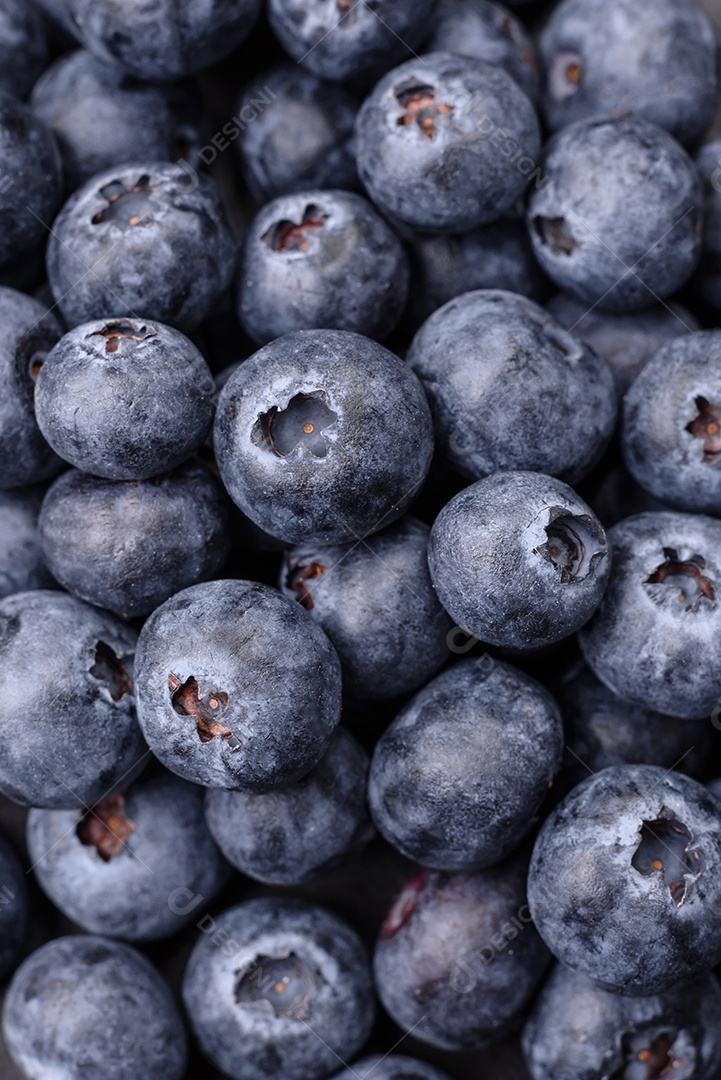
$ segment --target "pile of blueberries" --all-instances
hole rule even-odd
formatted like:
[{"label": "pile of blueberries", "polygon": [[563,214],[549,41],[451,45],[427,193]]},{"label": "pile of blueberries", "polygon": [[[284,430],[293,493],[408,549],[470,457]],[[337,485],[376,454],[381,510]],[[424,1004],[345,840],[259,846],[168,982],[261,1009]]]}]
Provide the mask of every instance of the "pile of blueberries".
[{"label": "pile of blueberries", "polygon": [[460,0],[26,0],[0,0],[0,830],[1,1077],[14,1080],[719,1080],[721,1069],[721,811],[721,297],[721,142],[708,141],[721,94],[718,34],[707,12],[684,0]]}]

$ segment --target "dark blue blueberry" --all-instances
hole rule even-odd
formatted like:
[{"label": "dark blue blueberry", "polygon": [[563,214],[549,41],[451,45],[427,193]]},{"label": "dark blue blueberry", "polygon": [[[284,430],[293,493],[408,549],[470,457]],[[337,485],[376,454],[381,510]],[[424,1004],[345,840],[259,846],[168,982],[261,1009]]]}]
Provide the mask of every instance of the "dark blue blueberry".
[{"label": "dark blue blueberry", "polygon": [[280,580],[281,591],[301,604],[328,634],[341,659],[344,695],[355,701],[368,701],[394,697],[416,689],[434,675],[448,658],[448,636],[453,623],[439,602],[430,578],[427,559],[429,527],[413,518],[408,517],[369,538],[363,543],[328,547],[305,545],[286,552]]},{"label": "dark blue blueberry", "polygon": [[326,328],[353,331],[381,340],[394,329],[405,306],[408,289],[408,261],[400,241],[372,206],[358,194],[337,190],[307,190],[300,193],[282,196],[265,205],[251,223],[245,239],[238,284],[238,315],[247,333],[260,345],[297,329]]},{"label": "dark blue blueberry", "polygon": [[48,280],[58,305],[68,325],[74,326],[96,319],[127,317],[137,320],[151,318],[189,331],[200,324],[232,280],[236,259],[236,242],[219,192],[213,181],[182,164],[147,161],[106,170],[85,183],[65,204],[54,223],[47,251]]},{"label": "dark blue blueberry", "polygon": [[575,787],[546,820],[536,840],[528,880],[528,899],[533,920],[550,950],[567,966],[586,975],[605,989],[632,996],[657,994],[688,984],[721,961],[721,839],[717,801],[701,784],[684,775],[651,765],[622,765],[603,770]]},{"label": "dark blue blueberry", "polygon": [[27,106],[9,94],[0,91],[0,157],[2,172],[0,179],[0,267],[4,268],[20,257],[24,257],[47,238],[62,197],[62,171],[60,154],[54,136]]},{"label": "dark blue blueberry", "polygon": [[115,480],[142,480],[180,465],[202,445],[212,424],[215,389],[211,372],[195,345],[172,327],[138,320],[121,318],[89,322],[66,333],[42,363],[35,388],[35,407],[39,426],[48,441],[61,457],[85,472]]},{"label": "dark blue blueberry", "polygon": [[523,296],[497,290],[464,293],[434,313],[416,334],[406,358],[420,379],[429,398],[439,449],[455,468],[474,479],[502,470],[529,470],[555,475],[573,484],[583,477],[600,457],[613,433],[616,416],[616,399],[612,374],[606,362],[562,329],[548,313]]},{"label": "dark blue blueberry", "polygon": [[207,792],[205,810],[208,827],[224,855],[235,868],[256,880],[277,885],[297,885],[323,875],[358,852],[374,835],[366,804],[368,757],[348,731],[338,728],[321,761],[301,779],[272,792],[257,795],[215,788]]},{"label": "dark blue blueberry", "polygon": [[0,0],[0,90],[23,99],[27,96],[46,65],[48,57],[48,48],[43,23],[36,9],[26,0]]},{"label": "dark blue blueberry", "polygon": [[361,76],[376,78],[417,49],[427,35],[436,0],[374,0],[370,3],[347,0],[269,0],[268,11],[271,25],[280,43],[292,58],[321,78],[345,81]]},{"label": "dark blue blueberry", "polygon": [[669,130],[683,145],[697,144],[713,119],[718,93],[718,38],[712,19],[697,5],[686,0],[564,0],[554,10],[541,35],[540,47],[547,75],[544,102],[546,120],[552,131],[576,121],[632,114],[651,121]]},{"label": "dark blue blueberry", "polygon": [[295,64],[283,64],[265,71],[246,87],[237,110],[239,133],[237,144],[247,184],[258,202],[307,188],[357,188],[358,182],[353,147],[355,119],[358,105],[343,85],[326,83]]},{"label": "dark blue blueberry", "polygon": [[169,769],[194,783],[260,794],[299,779],[313,768],[325,753],[340,716],[340,664],[327,636],[300,607],[263,584],[226,579],[187,588],[157,608],[144,625],[138,644],[136,666],[139,720],[152,751]]},{"label": "dark blue blueberry", "polygon": [[526,899],[526,862],[518,859],[498,867],[471,875],[438,873],[421,874],[410,881],[393,905],[383,925],[374,956],[375,985],[383,1006],[404,1032],[412,1029],[414,1037],[431,1045],[454,1051],[483,1048],[517,1025],[551,958],[532,924]]},{"label": "dark blue blueberry", "polygon": [[324,1077],[358,1052],[370,1032],[375,1012],[368,962],[361,942],[347,923],[321,908],[295,900],[270,898],[247,901],[225,911],[208,925],[192,953],[184,977],[183,994],[186,1010],[203,1052],[220,1069],[235,1080],[256,1080],[262,1076],[282,1077],[286,1080],[306,1080]]},{"label": "dark blue blueberry", "polygon": [[429,549],[431,576],[442,604],[462,629],[490,644],[518,649],[534,648],[558,641],[582,627],[598,606],[609,578],[610,562],[605,532],[590,508],[564,482],[531,472],[496,473],[464,489],[445,506],[433,525]]},{"label": "dark blue blueberry", "polygon": [[579,637],[584,656],[596,675],[613,691],[627,701],[681,718],[699,718],[711,714],[721,698],[721,564],[721,522],[704,516],[666,512],[649,512],[624,520],[608,531],[612,562],[607,591],[593,619],[582,630]]},{"label": "dark blue blueberry", "polygon": [[21,805],[49,808],[70,808],[92,805],[128,782],[145,764],[147,753],[135,716],[132,662],[136,633],[110,615],[94,609],[65,593],[42,590],[15,594],[0,601],[0,791]]},{"label": "dark blue blueberry", "polygon": [[120,68],[84,50],[77,50],[58,59],[35,85],[31,98],[32,109],[56,136],[63,160],[66,188],[70,193],[97,173],[137,160],[178,160],[187,141],[197,145],[199,137],[195,121],[192,101],[182,88],[173,87],[172,91],[160,86],[141,83],[129,76]]},{"label": "dark blue blueberry", "polygon": [[617,312],[639,310],[676,291],[690,276],[700,258],[702,194],[699,173],[682,147],[663,129],[637,116],[595,121],[580,121],[565,128],[549,141],[543,168],[543,180],[530,194],[528,222],[535,252],[544,270],[557,285],[590,306]]},{"label": "dark blue blueberry", "polygon": [[332,1080],[372,1080],[384,1080],[450,1080],[448,1074],[421,1060],[403,1055],[393,1053],[382,1056],[376,1055],[366,1057],[347,1066],[334,1076]]},{"label": "dark blue blueberry", "polygon": [[187,1048],[186,1030],[170,990],[151,963],[134,948],[102,937],[69,936],[54,939],[26,958],[12,980],[3,1009],[3,1028],[10,1056],[28,1079],[83,1076],[83,1080],[130,1080],[180,1080],[184,1076]]},{"label": "dark blue blueberry", "polygon": [[62,463],[44,439],[37,425],[34,403],[35,382],[47,355],[63,334],[60,324],[44,304],[12,288],[0,287],[0,323],[3,328],[3,346],[0,352],[0,380],[3,390],[0,400],[0,489],[14,488],[47,480],[60,471]]},{"label": "dark blue blueberry", "polygon": [[539,65],[533,40],[521,21],[504,6],[489,0],[439,0],[431,35],[425,45],[425,52],[443,51],[459,54],[503,67],[512,77],[532,102],[536,103],[540,97],[540,82]]},{"label": "dark blue blueberry", "polygon": [[79,598],[126,618],[147,615],[180,589],[217,576],[223,568],[230,546],[228,499],[210,470],[200,463],[191,462],[173,472],[145,481],[118,482],[96,478],[71,469],[53,483],[44,500],[39,526],[45,560],[56,579]]},{"label": "dark blue blueberry", "polygon": [[357,170],[370,196],[382,211],[416,228],[433,232],[460,232],[493,222],[509,210],[523,193],[536,166],[540,148],[538,121],[531,102],[503,68],[448,53],[433,53],[408,62],[385,75],[361,107],[356,127]]},{"label": "dark blue blueberry", "polygon": [[227,381],[218,401],[214,434],[215,453],[223,482],[237,506],[262,529],[290,543],[345,543],[378,530],[399,517],[411,503],[426,477],[433,451],[433,432],[429,408],[420,383],[410,369],[384,347],[356,333],[328,330],[306,330],[287,335],[267,345],[244,362]]},{"label": "dark blue blueberry", "polygon": [[5,978],[16,964],[23,946],[28,927],[29,906],[26,874],[16,852],[7,840],[0,836],[0,978]]},{"label": "dark blue blueberry", "polygon": [[717,980],[711,975],[679,990],[668,988],[654,996],[623,997],[597,987],[583,975],[558,964],[545,985],[524,1028],[523,1043],[527,1065],[533,1080],[602,1080],[611,1077],[621,1080],[653,1080],[671,1076],[710,1080],[714,1077],[721,1057],[721,991]]},{"label": "dark blue blueberry", "polygon": [[37,525],[42,496],[42,490],[28,488],[22,491],[0,491],[0,598],[18,592],[53,587],[54,581],[44,560]]},{"label": "dark blue blueberry", "polygon": [[610,366],[615,378],[619,399],[626,392],[633,381],[658,349],[672,337],[683,336],[700,328],[698,321],[690,311],[678,303],[657,304],[642,311],[627,313],[609,313],[596,308],[589,310],[587,304],[560,292],[546,304],[547,309],[558,323],[574,336],[589,344]]},{"label": "dark blue blueberry", "polygon": [[497,864],[516,848],[531,825],[561,762],[563,734],[559,710],[550,695],[534,680],[510,666],[486,657],[461,661],[433,680],[411,700],[381,737],[373,754],[369,782],[369,801],[374,822],[385,838],[406,856],[421,864],[438,870],[477,870]]},{"label": "dark blue blueberry", "polygon": [[133,940],[157,939],[173,934],[193,919],[194,908],[187,899],[199,895],[208,902],[228,878],[228,868],[208,831],[203,814],[203,789],[165,773],[137,781],[126,791],[113,795],[85,811],[31,809],[27,824],[27,845],[35,876],[53,904],[85,931]]},{"label": "dark blue blueberry", "polygon": [[721,140],[715,140],[703,146],[696,156],[696,163],[702,178],[704,190],[703,217],[703,242],[701,260],[692,281],[693,294],[716,313],[721,312]]}]

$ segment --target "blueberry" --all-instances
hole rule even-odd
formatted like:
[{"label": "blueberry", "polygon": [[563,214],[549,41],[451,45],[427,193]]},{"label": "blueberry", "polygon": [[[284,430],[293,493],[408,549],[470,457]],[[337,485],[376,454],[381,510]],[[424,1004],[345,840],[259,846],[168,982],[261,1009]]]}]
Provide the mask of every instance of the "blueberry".
[{"label": "blueberry", "polygon": [[62,174],[60,153],[53,135],[28,107],[9,94],[0,91],[0,159],[2,166],[0,189],[0,267],[5,268],[15,259],[26,254],[46,239],[62,197]]},{"label": "blueberry", "polygon": [[14,849],[4,837],[0,836],[0,888],[2,899],[0,906],[0,977],[5,978],[16,965],[23,946],[28,927],[29,905],[26,874]]},{"label": "blueberry", "polygon": [[526,863],[518,859],[475,875],[432,873],[415,876],[396,900],[383,925],[373,958],[376,989],[386,1010],[404,1031],[411,1029],[418,1040],[449,1050],[470,1050],[484,1047],[516,1026],[549,961],[549,955],[531,921],[526,900]]},{"label": "blueberry", "polygon": [[369,782],[369,803],[376,826],[388,841],[413,861],[438,870],[474,870],[494,866],[518,846],[542,803],[560,763],[563,743],[560,713],[553,699],[537,682],[516,669],[487,657],[461,661],[433,680],[411,700],[377,742],[372,761]]},{"label": "blueberry", "polygon": [[503,67],[532,102],[536,103],[540,97],[540,84],[539,65],[533,40],[521,21],[504,6],[489,0],[439,0],[432,33],[425,45],[425,52],[443,51],[459,54]]},{"label": "blueberry", "polygon": [[438,444],[452,465],[475,480],[500,470],[532,470],[556,476],[575,484],[600,457],[614,431],[616,404],[612,374],[605,361],[562,329],[548,313],[523,296],[497,290],[463,293],[434,313],[416,334],[406,358],[420,379],[429,398]]},{"label": "blueberry", "polygon": [[609,530],[612,564],[608,588],[596,614],[579,636],[584,656],[596,675],[612,690],[627,701],[682,718],[708,717],[721,697],[721,611],[716,594],[721,585],[721,563],[717,554],[721,545],[721,522],[707,517],[669,512],[648,512],[624,520]]},{"label": "blueberry", "polygon": [[135,633],[107,613],[99,612],[67,594],[44,590],[14,594],[0,602],[0,791],[21,805],[49,808],[75,808],[99,801],[139,771],[148,756],[135,718],[132,661],[135,645]]},{"label": "blueberry", "polygon": [[[540,136],[535,110],[525,95],[504,69],[470,58],[444,53],[434,53],[408,62],[386,74],[360,108],[356,126],[358,172],[371,198],[385,213],[419,229],[434,232],[461,232],[499,219],[524,192],[540,150]],[[505,149],[511,144],[511,153],[498,146],[499,137]]]},{"label": "blueberry", "polygon": [[262,882],[279,885],[298,885],[323,875],[357,852],[372,838],[373,830],[366,808],[368,757],[356,741],[345,729],[337,729],[320,763],[301,779],[278,790],[264,794],[252,794],[215,788],[207,791],[205,812],[210,832],[230,863],[242,873]]},{"label": "blueberry", "polygon": [[684,144],[697,144],[713,119],[718,93],[718,37],[710,16],[689,0],[564,0],[554,10],[541,36],[540,47],[547,75],[544,102],[546,121],[554,131],[572,122],[634,113],[663,127]]},{"label": "blueberry", "polygon": [[642,311],[626,313],[610,313],[594,308],[589,311],[587,304],[560,292],[548,302],[546,307],[556,321],[575,337],[583,340],[609,364],[614,375],[619,399],[627,391],[633,381],[658,349],[672,337],[682,336],[701,328],[693,314],[679,303],[657,304]]},{"label": "blueberry", "polygon": [[327,747],[340,715],[340,665],[327,636],[300,607],[268,587],[254,582],[225,580],[196,585],[180,592],[155,610],[143,627],[138,644],[136,666],[139,719],[150,747],[167,768],[196,784],[261,794],[299,779],[319,762]]},{"label": "blueberry", "polygon": [[366,1057],[346,1067],[334,1076],[332,1080],[370,1080],[372,1074],[373,1080],[450,1080],[448,1075],[426,1062],[403,1055],[393,1053],[382,1056],[375,1055]]},{"label": "blueberry", "polygon": [[534,648],[560,640],[581,627],[598,607],[609,577],[610,563],[605,531],[589,507],[564,482],[531,472],[496,473],[464,489],[445,506],[433,525],[429,548],[430,573],[442,603],[461,628],[486,643],[518,649]]},{"label": "blueberry", "polygon": [[666,131],[637,116],[595,121],[580,121],[565,128],[548,143],[543,172],[544,181],[530,194],[528,222],[535,252],[543,268],[556,284],[590,306],[617,312],[641,309],[679,289],[693,271],[701,253],[701,185],[698,171],[686,153]]},{"label": "blueberry", "polygon": [[247,184],[258,202],[296,191],[314,188],[356,188],[358,184],[353,145],[357,104],[344,86],[323,81],[298,66],[286,63],[265,71],[245,88],[237,112],[241,125],[237,144]]},{"label": "blueberry", "polygon": [[23,98],[27,96],[46,65],[48,57],[48,47],[43,23],[36,9],[25,0],[0,0],[0,91]]},{"label": "blueberry", "polygon": [[185,1070],[187,1042],[183,1021],[166,984],[148,960],[133,948],[102,937],[67,936],[52,940],[30,955],[16,972],[8,991],[3,1010],[3,1029],[11,1057],[27,1078],[81,1077],[85,1080],[134,1080],[141,1075],[151,1080],[181,1080]]},{"label": "blueberry", "polygon": [[607,1077],[654,1078],[676,1075],[711,1080],[721,1059],[721,990],[714,976],[708,976],[684,988],[683,993],[668,988],[651,997],[622,997],[599,988],[582,974],[557,965],[543,989],[523,1032],[523,1043],[527,1064],[533,1080],[603,1080]]},{"label": "blueberry", "polygon": [[707,972],[721,959],[721,929],[717,920],[721,902],[721,844],[716,800],[701,784],[684,775],[651,765],[622,765],[603,770],[575,787],[545,821],[535,844],[528,879],[528,900],[534,921],[547,946],[567,966],[586,975],[607,990],[632,996],[657,994],[689,983]]},{"label": "blueberry", "polygon": [[82,470],[111,480],[144,480],[179,465],[203,444],[212,423],[215,388],[211,372],[197,348],[178,331],[159,323],[123,318],[88,322],[66,333],[49,354],[39,370],[35,391],[35,406],[39,425],[46,439],[62,458]]},{"label": "blueberry", "polygon": [[84,50],[77,50],[56,60],[32,89],[31,104],[34,112],[56,136],[61,151],[67,191],[71,192],[98,173],[138,159],[175,161],[180,157],[182,144],[188,139],[197,142],[199,137],[193,114],[193,103],[184,89],[176,87],[171,91],[161,86],[140,83],[116,66]]},{"label": "blueberry", "polygon": [[212,933],[201,937],[192,953],[184,977],[183,996],[189,1019],[204,1052],[211,1061],[235,1080],[255,1080],[264,1075],[296,1080],[327,1076],[342,1061],[351,1059],[365,1042],[373,1022],[374,1008],[369,967],[360,940],[345,922],[321,908],[295,900],[270,898],[247,901],[225,911],[213,921]]},{"label": "blueberry", "polygon": [[166,773],[138,780],[125,791],[110,796],[86,811],[31,809],[27,823],[27,844],[35,875],[46,894],[65,915],[88,932],[135,940],[158,939],[174,933],[193,918],[194,908],[187,898],[199,895],[209,901],[227,879],[228,869],[205,826],[202,789]]},{"label": "blueberry", "polygon": [[453,624],[439,602],[428,571],[427,552],[430,529],[424,524],[408,516],[361,543],[328,547],[307,544],[286,552],[279,586],[285,595],[298,601],[325,630],[338,652],[342,665],[344,693],[350,700],[363,701],[391,698],[418,688],[434,675],[448,658],[448,636]]},{"label": "blueberry", "polygon": [[375,0],[370,4],[347,0],[269,0],[268,12],[272,28],[281,44],[291,57],[318,76],[327,79],[345,81],[358,77],[377,77],[419,47],[427,33],[436,0]]},{"label": "blueberry", "polygon": [[198,326],[231,281],[235,267],[236,242],[215,182],[180,165],[147,161],[123,166],[95,175],[69,198],[55,221],[47,252],[47,273],[53,295],[67,323],[73,326],[96,319],[127,317],[137,320],[150,317],[188,331]]},{"label": "blueberry", "polygon": [[22,491],[0,491],[0,597],[31,590],[52,587],[54,582],[44,560],[37,526],[38,516],[42,499],[42,491],[27,487]]},{"label": "blueberry", "polygon": [[201,463],[189,463],[173,472],[145,481],[120,482],[101,479],[70,469],[53,484],[44,500],[39,524],[44,557],[55,578],[77,597],[126,618],[146,615],[181,589],[216,576],[223,568],[230,546],[228,501],[213,474]]},{"label": "blueberry", "polygon": [[433,448],[432,421],[423,391],[414,373],[385,348],[356,333],[327,330],[305,330],[284,336],[261,349],[236,369],[221,393],[217,408],[214,436],[215,452],[222,480],[237,506],[262,529],[288,542],[343,543],[371,533],[396,520],[411,503],[427,475]]},{"label": "blueberry", "polygon": [[721,140],[715,140],[703,146],[696,156],[696,163],[702,178],[704,191],[703,214],[703,243],[701,259],[697,271],[692,280],[693,295],[717,313],[721,309]]},{"label": "blueberry", "polygon": [[354,331],[379,340],[385,338],[395,328],[405,305],[408,289],[408,261],[400,241],[366,199],[348,191],[312,190],[280,197],[265,205],[252,221],[245,240],[239,278],[238,315],[247,333],[260,345],[297,329],[327,328]]}]

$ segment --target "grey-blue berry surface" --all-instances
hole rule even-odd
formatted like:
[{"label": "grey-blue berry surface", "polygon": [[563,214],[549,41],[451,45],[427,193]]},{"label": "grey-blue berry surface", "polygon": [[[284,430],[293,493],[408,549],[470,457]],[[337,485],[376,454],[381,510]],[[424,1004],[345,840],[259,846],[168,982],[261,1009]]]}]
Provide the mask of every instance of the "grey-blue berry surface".
[{"label": "grey-blue berry surface", "polygon": [[581,972],[575,972],[559,964],[555,968],[542,990],[523,1031],[524,1052],[532,1080],[605,1080],[608,1076],[633,1077],[675,1075],[711,1080],[721,1059],[721,991],[717,979],[710,974],[679,990],[669,988],[651,996],[621,996],[599,988]]},{"label": "grey-blue berry surface", "polygon": [[282,196],[266,204],[251,223],[244,242],[238,285],[238,316],[249,335],[260,345],[297,329],[327,328],[354,331],[382,341],[395,328],[406,302],[408,290],[408,261],[399,239],[369,202],[355,193],[337,190],[306,189],[298,193]]},{"label": "grey-blue berry surface", "polygon": [[97,173],[70,197],[55,220],[47,251],[47,277],[58,307],[70,327],[111,316],[138,320],[148,318],[187,330],[195,328],[208,314],[233,277],[236,259],[236,240],[218,188],[208,176],[198,174],[187,165],[144,160]]},{"label": "grey-blue berry surface", "polygon": [[406,63],[384,75],[361,107],[356,124],[356,150],[359,175],[370,196],[384,213],[416,228],[433,232],[460,232],[493,222],[509,210],[524,192],[539,163],[540,136],[537,118],[531,102],[503,68],[466,57],[440,51]]},{"label": "grey-blue berry surface", "polygon": [[621,429],[624,460],[629,470],[639,484],[657,498],[682,510],[721,515],[721,338],[721,330],[684,335],[663,345],[637,378],[626,395]]},{"label": "grey-blue berry surface", "polygon": [[566,484],[554,478],[531,472],[498,472],[466,488],[447,503],[433,524],[429,548],[431,576],[442,604],[462,629],[489,644],[518,649],[534,648],[561,640],[580,628],[591,617],[602,599],[611,568],[606,532],[588,505]]},{"label": "grey-blue berry surface", "polygon": [[718,78],[719,40],[713,21],[700,5],[684,0],[564,0],[554,10],[540,37],[540,48],[546,72],[544,111],[548,125],[553,131],[576,121],[633,114],[661,125],[685,145],[694,145],[701,139],[713,118],[719,90]]},{"label": "grey-blue berry surface", "polygon": [[230,503],[216,477],[203,463],[192,461],[174,471],[145,481],[114,481],[97,478],[73,469],[60,476],[44,498],[39,527],[45,561],[57,581],[79,598],[126,618],[147,615],[181,589],[217,577],[224,567],[230,548]]},{"label": "grey-blue berry surface", "polygon": [[205,813],[210,832],[230,863],[241,872],[259,881],[277,885],[297,885],[322,876],[359,851],[372,838],[374,831],[367,811],[366,792],[369,761],[365,751],[348,731],[340,727],[334,734],[324,756],[312,770],[299,780],[274,791],[258,795],[215,788],[206,792]]},{"label": "grey-blue berry surface", "polygon": [[533,925],[525,899],[527,861],[517,858],[498,867],[475,874],[422,873],[412,879],[394,903],[383,924],[374,955],[375,987],[385,1008],[403,1031],[412,1029],[415,1039],[448,1050],[469,1050],[483,1048],[517,1025],[551,958]]},{"label": "grey-blue berry surface", "polygon": [[203,443],[212,425],[215,388],[211,372],[196,346],[180,332],[163,324],[119,317],[85,323],[66,333],[43,361],[36,380],[35,407],[38,423],[46,439],[63,459],[90,474],[116,480],[142,480],[175,467],[192,455]]},{"label": "grey-blue berry surface", "polygon": [[426,685],[401,712],[375,745],[369,780],[369,803],[375,824],[387,840],[413,861],[436,870],[475,870],[496,865],[515,849],[530,827],[559,768],[564,741],[559,709],[548,692],[535,680],[507,664],[496,661],[487,656],[460,661]]},{"label": "grey-blue berry surface", "polygon": [[365,1057],[346,1067],[333,1076],[333,1080],[370,1080],[371,1073],[374,1080],[449,1080],[448,1074],[421,1060],[404,1055],[392,1053],[384,1056],[376,1055]]},{"label": "grey-blue berry surface", "polygon": [[247,901],[229,909],[215,919],[215,936],[200,936],[188,963],[183,982],[183,999],[192,1028],[206,1056],[234,1080],[255,1080],[262,1075],[277,1075],[292,1080],[326,1077],[336,1070],[339,1061],[351,1060],[364,1044],[372,1026],[375,1011],[368,960],[360,940],[347,923],[324,909],[293,899],[264,898]]},{"label": "grey-blue berry surface", "polygon": [[543,472],[575,484],[598,460],[613,434],[616,416],[616,399],[612,373],[604,360],[565,331],[548,313],[525,297],[499,290],[483,290],[461,294],[434,313],[423,325],[414,338],[406,358],[422,382],[430,403],[439,451],[462,473],[474,480],[505,469]]},{"label": "grey-blue berry surface", "polygon": [[721,587],[721,522],[710,517],[670,512],[648,512],[623,520],[608,530],[612,557],[608,588],[592,621],[580,632],[580,644],[589,666],[606,685],[625,700],[682,718],[698,718],[710,715],[721,695],[721,638],[718,633],[721,614],[716,590]]},{"label": "grey-blue berry surface", "polygon": [[149,960],[132,947],[98,936],[67,936],[54,939],[32,953],[18,969],[7,992],[3,1012],[3,1031],[12,1059],[28,1080],[47,1080],[51,1077],[90,1080],[136,1080],[140,1075],[148,1080],[182,1080],[186,1064],[187,1038],[180,1012],[166,984]]},{"label": "grey-blue berry surface", "polygon": [[547,145],[543,166],[544,183],[530,191],[528,222],[535,253],[543,269],[558,286],[590,306],[616,312],[640,310],[676,291],[692,275],[701,253],[702,189],[698,170],[683,148],[663,129],[641,117],[631,116],[605,120],[577,121],[556,134]]},{"label": "grey-blue berry surface", "polygon": [[533,920],[547,946],[564,964],[588,977],[607,990],[630,996],[660,994],[673,986],[682,987],[710,971],[721,959],[721,931],[717,914],[721,900],[721,841],[716,800],[700,783],[684,775],[652,765],[622,765],[603,770],[575,787],[547,818],[536,840],[528,878],[528,900]]},{"label": "grey-blue berry surface", "polygon": [[2,0],[0,6],[0,90],[23,98],[27,96],[46,65],[48,57],[48,45],[44,26],[37,10],[25,0]]},{"label": "grey-blue berry surface", "polygon": [[681,337],[701,329],[698,320],[687,308],[678,303],[657,303],[641,311],[622,313],[603,312],[598,308],[589,309],[587,304],[564,293],[559,293],[546,303],[546,308],[560,325],[575,337],[584,341],[609,364],[614,376],[619,397],[623,395],[654,354],[673,337]]},{"label": "grey-blue berry surface", "polygon": [[281,591],[306,609],[328,635],[337,650],[342,666],[344,695],[350,700],[360,702],[391,698],[415,690],[435,674],[449,658],[448,636],[453,624],[438,599],[430,577],[427,556],[430,528],[408,515],[400,521],[366,539],[364,543],[332,546],[302,545],[285,553],[280,580]]},{"label": "grey-blue berry surface", "polygon": [[42,500],[42,489],[25,488],[21,491],[0,491],[0,597],[41,588],[52,588],[54,581],[44,559],[38,531],[38,517]]},{"label": "grey-blue berry surface", "polygon": [[41,590],[14,594],[0,601],[0,791],[20,805],[50,808],[72,808],[91,805],[126,783],[144,766],[148,754],[136,719],[132,664],[137,634],[108,613],[99,611],[60,591]]},{"label": "grey-blue berry surface", "polygon": [[164,772],[159,775],[145,775],[121,793],[110,796],[86,811],[31,809],[27,823],[27,842],[34,873],[45,893],[61,911],[87,932],[140,941],[168,937],[193,919],[194,908],[187,899],[199,895],[209,902],[229,877],[229,869],[206,827],[203,810],[204,790]]},{"label": "grey-blue berry surface", "polygon": [[29,922],[30,909],[27,884],[27,874],[15,850],[5,837],[0,836],[0,876],[2,895],[2,902],[0,906],[0,976],[5,978],[15,966],[23,949]]},{"label": "grey-blue berry surface", "polygon": [[344,331],[304,329],[275,340],[248,359],[230,376],[218,400],[214,431],[214,449],[221,477],[235,504],[263,530],[290,543],[343,543],[361,538],[391,523],[409,507],[425,479],[433,452],[432,420],[426,399],[416,375],[392,353],[367,337]]},{"label": "grey-blue berry surface", "polygon": [[185,779],[207,786],[261,793],[299,779],[320,761],[340,718],[340,664],[329,639],[305,611],[270,587],[250,581],[222,580],[193,586],[176,594],[153,612],[144,625],[138,644],[136,668],[139,719],[149,746],[165,766]]}]

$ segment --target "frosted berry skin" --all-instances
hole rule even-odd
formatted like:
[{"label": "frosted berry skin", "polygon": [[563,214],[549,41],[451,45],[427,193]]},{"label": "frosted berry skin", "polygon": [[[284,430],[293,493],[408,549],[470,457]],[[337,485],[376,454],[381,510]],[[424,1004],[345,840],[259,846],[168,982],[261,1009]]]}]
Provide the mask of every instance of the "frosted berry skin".
[{"label": "frosted berry skin", "polygon": [[54,581],[44,561],[37,525],[42,496],[42,489],[31,488],[20,491],[0,491],[0,597],[35,589],[52,588]]},{"label": "frosted berry skin", "polygon": [[609,530],[612,562],[608,588],[592,620],[581,631],[578,638],[586,660],[598,678],[623,699],[678,717],[692,719],[711,715],[718,705],[721,694],[721,637],[719,632],[721,572],[718,553],[721,545],[721,522],[709,517],[669,512],[647,512],[624,520]]},{"label": "frosted berry skin", "polygon": [[350,1080],[354,1077],[369,1077],[372,1072],[374,1080],[450,1080],[447,1074],[424,1061],[404,1055],[392,1054],[384,1056],[369,1056],[355,1062],[333,1076],[333,1080]]},{"label": "frosted berry skin", "polygon": [[721,841],[718,830],[718,805],[714,796],[693,779],[656,766],[624,765],[606,769],[576,786],[544,822],[535,844],[528,879],[528,900],[532,916],[543,941],[562,962],[613,993],[633,995],[659,994],[673,986],[682,987],[712,969],[721,957],[721,931],[716,913],[721,903]]},{"label": "frosted berry skin", "polygon": [[345,543],[376,532],[398,518],[415,498],[427,474],[433,450],[432,420],[426,399],[416,375],[401,360],[380,345],[361,335],[335,330],[303,330],[278,338],[246,360],[229,378],[218,400],[214,430],[214,449],[221,477],[233,501],[261,529],[289,543]]},{"label": "frosted berry skin", "polygon": [[[432,232],[462,232],[499,219],[521,197],[538,163],[541,137],[534,108],[521,89],[501,67],[440,51],[406,63],[385,74],[361,107],[356,124],[358,173],[372,200],[386,214],[420,230]],[[499,133],[510,153],[498,149]]]}]

